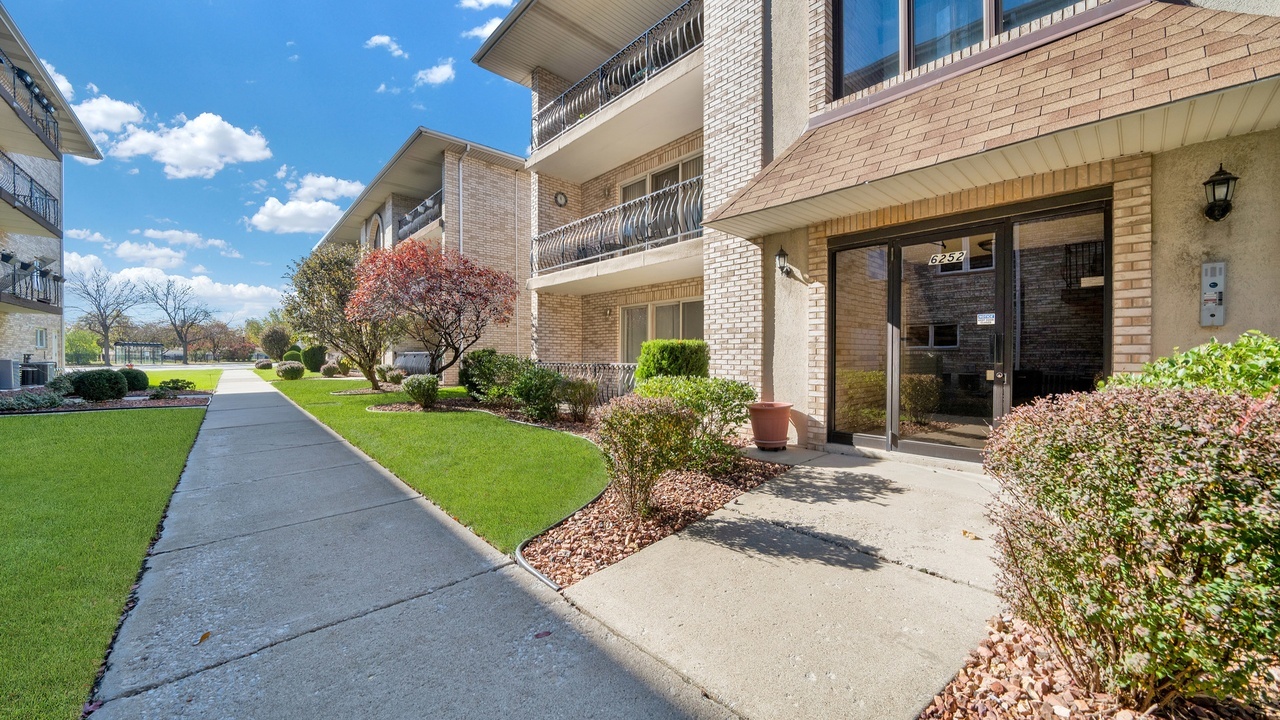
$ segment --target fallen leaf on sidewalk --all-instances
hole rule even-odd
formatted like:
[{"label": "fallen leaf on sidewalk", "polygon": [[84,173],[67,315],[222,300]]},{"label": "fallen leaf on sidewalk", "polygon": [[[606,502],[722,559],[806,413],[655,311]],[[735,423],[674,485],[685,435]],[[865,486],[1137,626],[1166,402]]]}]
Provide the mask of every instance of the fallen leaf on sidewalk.
[{"label": "fallen leaf on sidewalk", "polygon": [[975,534],[967,530],[962,530],[962,535],[966,538],[973,540],[981,540],[982,538]]},{"label": "fallen leaf on sidewalk", "polygon": [[205,631],[193,644],[193,646],[197,646],[201,644],[208,639],[211,635],[211,631]]},{"label": "fallen leaf on sidewalk", "polygon": [[552,633],[549,631],[542,631],[535,634],[534,637],[540,639],[550,636]]}]

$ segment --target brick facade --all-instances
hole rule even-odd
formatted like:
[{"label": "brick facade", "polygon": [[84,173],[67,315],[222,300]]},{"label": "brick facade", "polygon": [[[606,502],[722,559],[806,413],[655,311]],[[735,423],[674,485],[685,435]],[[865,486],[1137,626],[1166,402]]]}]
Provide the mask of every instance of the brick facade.
[{"label": "brick facade", "polygon": [[[19,360],[29,354],[35,360],[50,360],[64,365],[63,313],[27,312],[9,312],[0,310],[0,358]],[[14,262],[30,262],[38,259],[55,273],[65,276],[62,239],[53,237],[0,232],[0,249],[15,254]],[[9,152],[13,161],[56,197],[61,198],[63,171],[61,162]],[[36,328],[46,330],[46,348],[36,347]],[[13,213],[22,212],[16,208],[3,208],[0,212]],[[64,285],[64,304],[70,299]]]}]

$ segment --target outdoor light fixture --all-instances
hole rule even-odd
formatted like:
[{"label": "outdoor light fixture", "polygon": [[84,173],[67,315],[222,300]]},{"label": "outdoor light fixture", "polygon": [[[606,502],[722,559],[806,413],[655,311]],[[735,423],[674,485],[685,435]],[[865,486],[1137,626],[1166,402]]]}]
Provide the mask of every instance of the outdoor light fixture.
[{"label": "outdoor light fixture", "polygon": [[1238,177],[1225,170],[1221,163],[1219,169],[1207,180],[1203,184],[1208,202],[1204,212],[1205,216],[1209,219],[1216,222],[1226,217],[1232,210],[1231,201],[1233,197]]},{"label": "outdoor light fixture", "polygon": [[778,270],[784,275],[788,277],[792,276],[792,269],[788,262],[788,255],[784,249],[780,248],[777,254],[775,255],[775,259]]}]

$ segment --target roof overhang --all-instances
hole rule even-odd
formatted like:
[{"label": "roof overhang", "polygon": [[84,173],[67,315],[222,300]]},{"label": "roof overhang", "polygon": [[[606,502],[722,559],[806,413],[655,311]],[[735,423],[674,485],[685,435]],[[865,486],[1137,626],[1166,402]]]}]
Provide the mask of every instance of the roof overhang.
[{"label": "roof overhang", "polygon": [[520,0],[471,58],[475,64],[529,88],[534,68],[541,67],[572,83],[586,76],[661,20],[681,4],[679,0],[628,0],[622,3],[611,0]]},{"label": "roof overhang", "polygon": [[441,189],[443,181],[443,166],[445,152],[450,150],[468,155],[492,164],[523,172],[525,160],[518,156],[419,126],[411,135],[332,227],[314,247],[318,248],[327,244],[359,244],[364,221],[382,208],[389,197],[395,194],[424,199]]},{"label": "roof overhang", "polygon": [[1280,128],[1280,75],[1044,135],[1025,141],[808,198],[747,213],[716,218],[705,224],[739,237],[756,238],[859,213],[876,210],[992,184],[1141,153],[1157,153],[1224,138]]},{"label": "roof overhang", "polygon": [[0,3],[0,47],[13,62],[33,76],[42,91],[53,103],[56,108],[62,152],[76,156],[99,160],[103,157],[99,149],[46,69],[30,46],[5,7]]}]

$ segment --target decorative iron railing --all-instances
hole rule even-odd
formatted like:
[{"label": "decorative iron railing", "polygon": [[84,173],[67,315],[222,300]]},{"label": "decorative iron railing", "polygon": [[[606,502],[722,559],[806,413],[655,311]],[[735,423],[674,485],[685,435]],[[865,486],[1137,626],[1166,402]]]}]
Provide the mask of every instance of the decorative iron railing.
[{"label": "decorative iron railing", "polygon": [[44,91],[38,85],[31,74],[15,66],[7,55],[0,51],[0,82],[22,109],[53,143],[55,147],[60,147],[60,134],[58,122],[55,115],[56,110]]},{"label": "decorative iron railing", "polygon": [[537,362],[538,366],[556,371],[567,377],[586,379],[597,383],[596,404],[603,404],[617,397],[629,394],[634,390],[636,382],[635,377],[637,364],[613,363],[579,363],[557,362]]},{"label": "decorative iron railing", "polygon": [[17,201],[26,206],[57,228],[61,228],[60,202],[56,197],[32,178],[27,172],[17,165],[9,155],[0,150],[0,188],[10,193]]},{"label": "decorative iron railing", "polygon": [[540,147],[646,81],[700,46],[703,40],[703,0],[689,0],[591,73],[555,99],[543,106],[532,118],[532,143],[535,148]]},{"label": "decorative iron railing", "polygon": [[598,261],[607,258],[669,244],[702,236],[702,180],[699,176],[544,233],[535,238],[530,255],[533,275]]},{"label": "decorative iron railing", "polygon": [[425,200],[412,210],[400,217],[397,222],[397,240],[404,240],[422,228],[440,218],[442,213],[442,189]]},{"label": "decorative iron railing", "polygon": [[0,265],[0,295],[10,295],[25,300],[48,305],[52,307],[62,307],[63,297],[63,278],[46,269],[24,268],[19,265]]}]

